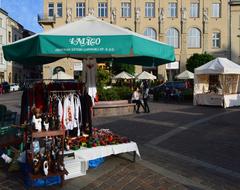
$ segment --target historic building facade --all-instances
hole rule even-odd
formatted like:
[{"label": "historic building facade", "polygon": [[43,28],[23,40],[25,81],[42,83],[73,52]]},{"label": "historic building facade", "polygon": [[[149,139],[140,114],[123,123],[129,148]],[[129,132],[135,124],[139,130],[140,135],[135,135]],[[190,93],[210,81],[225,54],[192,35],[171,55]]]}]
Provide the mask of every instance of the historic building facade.
[{"label": "historic building facade", "polygon": [[27,30],[20,24],[10,17],[9,17],[7,12],[0,8],[0,83],[4,81],[6,81],[10,83],[15,83],[20,82],[27,78],[32,78],[30,77],[36,76],[37,73],[39,73],[39,70],[36,70],[36,66],[34,69],[30,67],[25,67],[15,62],[10,62],[5,60],[3,55],[2,46],[5,45],[9,44],[23,38],[33,34],[32,32]]},{"label": "historic building facade", "polygon": [[231,60],[239,64],[240,64],[240,0],[232,0],[230,3],[230,14],[231,12],[230,19],[231,23],[230,24],[230,36],[231,42],[230,40],[231,56]]},{"label": "historic building facade", "polygon": [[[173,74],[177,72],[185,70],[186,61],[188,57],[195,53],[200,53],[207,52],[217,56],[226,57],[230,57],[230,41],[229,34],[230,12],[228,0],[90,0],[44,0],[44,14],[38,17],[39,23],[43,26],[44,30],[48,30],[76,20],[88,15],[93,15],[105,21],[115,24],[133,31],[169,44],[175,47],[176,63],[172,64],[159,66],[156,73],[163,76],[166,70]],[[73,61],[64,59],[62,63],[58,62],[44,66],[43,71],[45,77],[50,77],[55,67],[61,65],[69,74],[73,74],[74,69],[74,65]],[[135,72],[140,72],[142,68],[138,65]],[[153,69],[151,68],[143,68],[144,69]]]}]

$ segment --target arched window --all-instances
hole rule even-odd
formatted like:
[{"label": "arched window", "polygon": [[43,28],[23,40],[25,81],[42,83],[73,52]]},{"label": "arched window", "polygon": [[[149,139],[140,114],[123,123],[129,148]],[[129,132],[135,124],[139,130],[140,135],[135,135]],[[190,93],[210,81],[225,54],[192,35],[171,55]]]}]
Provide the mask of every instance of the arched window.
[{"label": "arched window", "polygon": [[157,39],[157,34],[155,30],[155,29],[149,27],[145,29],[144,34],[146,36],[153,39]]},{"label": "arched window", "polygon": [[167,43],[175,48],[179,48],[179,33],[177,29],[173,28],[169,28],[167,32]]},{"label": "arched window", "polygon": [[53,71],[53,75],[58,73],[60,71],[65,72],[65,69],[62,67],[58,66],[54,68]]},{"label": "arched window", "polygon": [[191,48],[200,48],[201,46],[201,33],[199,29],[195,28],[190,28],[189,32],[188,33],[188,47]]}]

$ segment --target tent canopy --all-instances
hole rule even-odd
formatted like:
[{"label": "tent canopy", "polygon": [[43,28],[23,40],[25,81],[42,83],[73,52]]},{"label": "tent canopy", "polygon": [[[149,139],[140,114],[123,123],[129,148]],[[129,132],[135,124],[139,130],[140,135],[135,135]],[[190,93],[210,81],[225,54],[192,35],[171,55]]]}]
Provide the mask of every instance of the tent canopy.
[{"label": "tent canopy", "polygon": [[195,74],[240,74],[240,65],[237,64],[231,61],[226,58],[217,58],[195,69]]},{"label": "tent canopy", "polygon": [[134,76],[124,71],[123,71],[112,78],[117,79],[133,79],[134,77]]},{"label": "tent canopy", "polygon": [[52,78],[52,79],[57,80],[55,79],[60,80],[69,80],[74,79],[73,76],[69,75],[62,71],[59,71],[59,72],[53,75]]},{"label": "tent canopy", "polygon": [[181,79],[185,80],[190,79],[194,79],[194,73],[191,72],[187,70],[184,71],[176,76],[177,79]]},{"label": "tent canopy", "polygon": [[145,71],[142,72],[135,77],[137,80],[155,80],[156,78],[156,76],[149,73]]},{"label": "tent canopy", "polygon": [[88,16],[79,20],[42,33],[37,34],[15,42],[11,44],[3,46],[4,58],[8,61],[15,61],[24,64],[28,64],[32,63],[37,64],[44,64],[52,62],[62,58],[69,57],[78,59],[91,58],[96,58],[98,62],[103,61],[112,61],[115,63],[126,63],[150,66],[163,64],[175,61],[174,48],[164,43],[146,37],[115,25],[113,25],[98,19],[92,16]]}]

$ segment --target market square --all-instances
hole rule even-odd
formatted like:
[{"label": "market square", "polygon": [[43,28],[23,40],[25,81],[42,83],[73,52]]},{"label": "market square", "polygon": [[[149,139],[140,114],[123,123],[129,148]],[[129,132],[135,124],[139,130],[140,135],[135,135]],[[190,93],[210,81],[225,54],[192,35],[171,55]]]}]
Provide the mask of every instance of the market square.
[{"label": "market square", "polygon": [[[141,160],[137,159],[136,163],[133,163],[120,157],[113,157],[107,158],[103,164],[98,168],[88,170],[88,175],[66,181],[63,189],[100,189],[104,188],[109,189],[118,189],[121,184],[127,189],[157,189],[160,187],[167,189],[239,189],[239,165],[238,158],[239,154],[238,125],[237,119],[239,114],[239,108],[234,108],[226,110],[212,107],[193,107],[190,102],[185,102],[181,104],[151,103],[152,111],[150,115],[144,114],[118,117],[96,118],[93,123],[97,128],[108,128],[122,135],[127,135],[132,139],[138,143],[139,148],[141,155]],[[19,111],[19,104],[17,100],[19,93],[13,93],[9,96],[1,97],[1,101],[8,105],[14,111]],[[1,173],[2,184],[9,186],[14,190],[13,184],[18,185],[24,183],[20,180],[17,182],[10,176],[9,180],[4,173]],[[57,189],[60,187],[47,187],[53,189]],[[127,159],[132,159],[127,154]]]}]

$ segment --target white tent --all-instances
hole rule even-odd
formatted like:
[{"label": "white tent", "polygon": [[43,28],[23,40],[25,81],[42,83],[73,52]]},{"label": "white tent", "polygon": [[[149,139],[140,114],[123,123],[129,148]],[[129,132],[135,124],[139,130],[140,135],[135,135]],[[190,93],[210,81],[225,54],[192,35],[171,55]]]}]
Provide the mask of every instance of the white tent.
[{"label": "white tent", "polygon": [[225,58],[217,58],[195,69],[194,76],[194,105],[212,105],[225,107],[240,106],[240,65],[237,64]]},{"label": "white tent", "polygon": [[156,78],[156,76],[151,74],[152,73],[149,73],[145,71],[142,72],[135,77],[137,80],[155,80]]},{"label": "white tent", "polygon": [[69,75],[62,71],[59,71],[59,72],[53,75],[52,78],[54,80],[70,80],[74,79],[73,76]]},{"label": "white tent", "polygon": [[194,74],[191,72],[187,70],[184,71],[176,76],[177,79],[184,79],[182,80],[194,79]]},{"label": "white tent", "polygon": [[195,69],[195,74],[240,74],[240,65],[237,64],[231,61],[226,58],[217,58]]},{"label": "white tent", "polygon": [[124,71],[122,71],[122,72],[113,77],[113,79],[133,79],[134,77],[134,76]]}]

